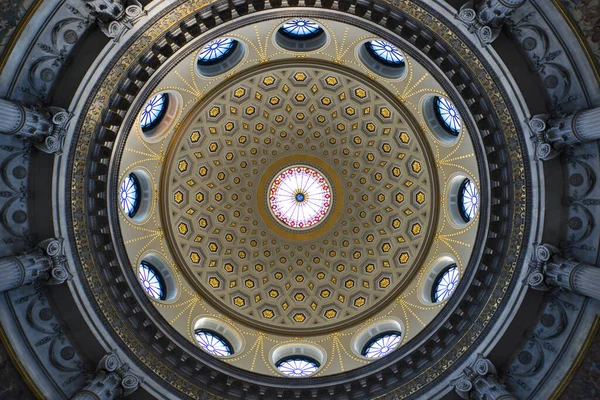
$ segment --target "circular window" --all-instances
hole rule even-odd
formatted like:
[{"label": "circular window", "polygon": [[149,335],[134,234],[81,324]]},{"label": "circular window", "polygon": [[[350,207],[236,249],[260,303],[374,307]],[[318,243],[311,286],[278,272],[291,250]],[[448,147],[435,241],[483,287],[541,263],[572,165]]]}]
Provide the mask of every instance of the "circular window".
[{"label": "circular window", "polygon": [[405,58],[402,52],[395,46],[389,42],[379,39],[377,40],[370,40],[360,47],[359,56],[366,66],[375,72],[385,77],[392,78],[398,78],[403,74],[405,66]]},{"label": "circular window", "polygon": [[221,74],[234,67],[243,57],[244,49],[240,42],[231,38],[219,38],[204,46],[198,54],[197,62],[200,73],[206,76],[213,76]]},{"label": "circular window", "polygon": [[165,92],[154,96],[147,102],[140,116],[140,124],[143,132],[148,132],[154,129],[160,124],[164,117],[168,108],[169,100],[169,96]]},{"label": "circular window", "polygon": [[135,217],[140,207],[141,187],[138,179],[134,173],[130,173],[125,177],[121,183],[119,194],[119,200],[121,208],[126,215],[131,218]]},{"label": "circular window", "polygon": [[303,356],[291,356],[282,359],[277,362],[276,366],[282,374],[294,377],[303,377],[311,375],[315,373],[319,369],[320,365],[317,361],[311,358]]},{"label": "circular window", "polygon": [[462,125],[460,119],[458,112],[456,108],[452,102],[448,99],[440,96],[436,96],[433,103],[436,116],[438,120],[444,129],[449,133],[456,136],[460,133]]},{"label": "circular window", "polygon": [[177,116],[181,105],[180,95],[173,91],[168,91],[157,94],[149,98],[139,115],[139,123],[144,139],[150,142],[156,142],[162,139],[172,126],[173,122]]},{"label": "circular window", "polygon": [[397,348],[401,342],[401,332],[385,332],[371,339],[365,346],[362,351],[362,355],[368,358],[378,358],[383,356],[387,354]]},{"label": "circular window", "polygon": [[167,298],[166,285],[162,276],[154,266],[146,262],[141,262],[138,268],[138,277],[144,289],[148,295],[156,300],[164,301]]},{"label": "circular window", "polygon": [[452,264],[443,269],[438,275],[433,283],[431,291],[431,300],[433,303],[437,303],[445,301],[451,296],[459,282],[459,270],[456,264]]},{"label": "circular window", "polygon": [[323,173],[311,167],[304,165],[297,165],[280,170],[272,180],[269,189],[268,205],[271,213],[279,223],[288,228],[299,230],[312,228],[323,222],[330,212],[333,199],[331,185]]},{"label": "circular window", "polygon": [[149,174],[144,168],[136,168],[126,175],[121,182],[119,188],[117,201],[122,212],[126,216],[132,221],[139,224],[143,223],[148,217],[152,202],[151,194],[152,192],[152,187]]},{"label": "circular window", "polygon": [[458,201],[458,205],[461,216],[465,223],[472,221],[475,217],[477,213],[479,206],[479,194],[477,188],[473,182],[469,179],[465,179],[461,185],[459,190]]},{"label": "circular window", "polygon": [[288,50],[297,51],[310,51],[321,47],[327,42],[327,37],[323,28],[318,23],[313,20],[304,18],[297,18],[288,21],[281,25],[276,35],[276,42],[282,47]]},{"label": "circular window", "polygon": [[226,357],[232,355],[234,351],[232,345],[224,337],[213,331],[205,329],[200,329],[195,331],[195,338],[198,343],[203,350],[212,355],[220,357]]},{"label": "circular window", "polygon": [[430,129],[437,139],[446,144],[453,145],[457,140],[459,135],[462,130],[462,124],[461,119],[456,107],[448,98],[441,96],[428,96],[424,102],[424,116]]}]

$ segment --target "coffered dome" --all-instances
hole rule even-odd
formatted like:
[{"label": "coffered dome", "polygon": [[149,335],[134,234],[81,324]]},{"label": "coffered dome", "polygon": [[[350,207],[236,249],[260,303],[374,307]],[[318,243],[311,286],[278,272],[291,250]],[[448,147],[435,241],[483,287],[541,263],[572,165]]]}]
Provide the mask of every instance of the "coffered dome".
[{"label": "coffered dome", "polygon": [[[563,242],[550,240],[558,231],[545,227],[545,208],[558,207],[545,190],[545,180],[565,167],[572,187],[593,187],[595,170],[574,144],[593,140],[589,130],[600,119],[593,110],[567,118],[565,112],[581,99],[547,76],[556,66],[548,51],[538,54],[542,34],[522,22],[532,6],[523,1],[469,3],[459,10],[444,1],[356,2],[234,2],[85,0],[85,14],[73,5],[59,10],[73,14],[52,32],[53,47],[66,49],[80,40],[104,40],[100,53],[83,60],[76,91],[63,79],[69,110],[0,102],[0,132],[11,134],[8,123],[24,119],[17,131],[41,152],[57,153],[48,194],[53,213],[37,217],[51,224],[57,239],[40,243],[33,251],[0,262],[0,271],[10,277],[17,264],[37,282],[66,285],[49,288],[12,286],[6,309],[35,300],[22,323],[36,320],[34,330],[48,321],[61,333],[52,339],[36,338],[39,345],[52,340],[50,365],[60,364],[63,387],[56,398],[83,398],[99,391],[110,397],[228,399],[489,398],[488,386],[507,398],[534,398],[537,392],[520,385],[528,375],[544,395],[559,389],[538,379],[528,366],[553,344],[525,344],[522,338],[538,324],[579,338],[593,329],[595,269],[566,257],[579,244],[589,251],[594,214],[574,207],[567,211],[569,231]],[[593,77],[580,73],[579,91],[590,105],[600,100],[600,92],[586,89]],[[31,74],[49,83],[58,76],[44,58]],[[572,71],[593,71],[579,46],[574,52]],[[21,332],[8,323],[9,342],[18,344]],[[98,36],[80,37],[93,21],[99,24]],[[23,224],[20,210],[9,204],[14,224]],[[48,388],[60,378],[50,373],[39,385]],[[541,77],[545,95],[534,95],[533,84]],[[572,307],[577,323],[556,309]],[[546,67],[524,68],[525,63],[543,59]],[[582,200],[578,190],[570,193],[569,204]],[[537,334],[531,341],[550,340],[551,334]],[[520,41],[518,49],[508,50],[508,40]],[[561,351],[574,355],[568,340]],[[561,18],[556,8],[542,12]],[[562,150],[566,163],[553,159]],[[49,119],[52,128],[37,132]]]}]

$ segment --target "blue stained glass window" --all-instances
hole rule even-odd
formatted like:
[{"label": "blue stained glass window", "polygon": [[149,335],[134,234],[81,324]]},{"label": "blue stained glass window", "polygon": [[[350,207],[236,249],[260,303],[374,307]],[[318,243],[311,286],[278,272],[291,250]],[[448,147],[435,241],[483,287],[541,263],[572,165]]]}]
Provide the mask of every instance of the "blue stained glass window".
[{"label": "blue stained glass window", "polygon": [[236,47],[238,42],[236,40],[229,38],[220,38],[211,42],[204,47],[200,52],[198,58],[198,64],[209,65],[214,64],[224,59],[228,56],[232,54]]},{"label": "blue stained glass window", "polygon": [[155,267],[148,263],[142,261],[138,268],[138,276],[142,286],[149,296],[157,300],[165,300],[166,296],[166,291],[165,284],[162,277]]},{"label": "blue stained glass window", "polygon": [[460,131],[462,126],[460,118],[457,110],[455,106],[447,98],[443,97],[437,96],[434,102],[434,108],[437,118],[447,131],[453,135],[457,135]]},{"label": "blue stained glass window", "polygon": [[387,354],[397,348],[401,342],[401,332],[385,332],[381,334],[376,336],[369,341],[363,348],[362,355],[369,358],[379,358]]},{"label": "blue stained glass window", "polygon": [[295,356],[290,356],[292,357],[287,357],[279,361],[276,366],[280,372],[286,375],[294,377],[301,377],[308,376],[314,374],[318,370],[320,366],[318,362],[312,359],[307,357]]},{"label": "blue stained glass window", "polygon": [[435,303],[441,302],[447,299],[451,296],[455,289],[458,284],[459,278],[459,271],[458,267],[454,263],[444,269],[440,273],[436,278],[432,287],[432,301]]},{"label": "blue stained glass window", "polygon": [[195,331],[195,337],[198,343],[203,350],[210,354],[215,356],[224,357],[229,356],[233,354],[233,348],[229,342],[222,336],[212,331],[204,329],[200,329]]},{"label": "blue stained glass window", "polygon": [[461,185],[459,191],[458,204],[461,215],[464,221],[468,222],[472,221],[475,217],[478,210],[479,204],[479,194],[476,185],[469,179],[465,179]]},{"label": "blue stained glass window", "polygon": [[162,94],[158,94],[151,98],[143,109],[141,113],[140,120],[142,131],[146,132],[156,127],[160,123],[166,112],[168,105],[168,94],[164,93]]},{"label": "blue stained glass window", "polygon": [[365,44],[367,50],[371,55],[374,58],[387,65],[392,66],[401,66],[405,64],[405,59],[401,51],[396,47],[390,43],[386,41],[380,40],[372,40]]},{"label": "blue stained glass window", "polygon": [[120,193],[119,197],[120,205],[125,214],[131,218],[135,216],[139,208],[140,202],[140,185],[138,179],[133,173],[126,176],[121,183],[120,189]]},{"label": "blue stained glass window", "polygon": [[323,30],[319,24],[312,20],[308,19],[295,19],[284,23],[281,27],[281,32],[291,37],[304,38],[308,38],[316,36],[320,34]]}]

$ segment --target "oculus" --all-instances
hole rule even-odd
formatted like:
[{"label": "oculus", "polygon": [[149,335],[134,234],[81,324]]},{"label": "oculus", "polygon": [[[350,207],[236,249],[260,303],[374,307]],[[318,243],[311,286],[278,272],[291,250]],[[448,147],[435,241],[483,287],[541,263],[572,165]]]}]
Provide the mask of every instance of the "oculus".
[{"label": "oculus", "polygon": [[324,32],[319,24],[312,20],[299,18],[299,19],[290,20],[282,25],[280,29],[280,32],[285,35],[293,38],[304,39],[308,39],[319,35]]},{"label": "oculus", "polygon": [[401,342],[401,333],[393,331],[391,332],[385,332],[378,335],[374,337],[368,342],[367,342],[362,351],[362,356],[369,358],[379,358],[384,356],[398,347]]},{"label": "oculus", "polygon": [[129,218],[133,218],[137,213],[140,207],[140,198],[141,196],[140,183],[135,174],[131,173],[122,180],[119,192],[119,198],[120,206],[123,211]]},{"label": "oculus", "polygon": [[198,343],[203,350],[212,355],[220,357],[225,357],[233,355],[233,348],[231,344],[224,337],[213,331],[205,329],[200,329],[195,331],[195,338]]},{"label": "oculus", "polygon": [[465,179],[461,185],[459,190],[458,203],[459,210],[462,218],[466,223],[472,221],[475,217],[479,207],[479,194],[477,188],[473,182],[469,179]]},{"label": "oculus", "polygon": [[405,63],[405,59],[403,55],[399,49],[390,43],[386,41],[382,40],[372,40],[364,44],[368,53],[376,60],[388,66],[394,67],[398,66],[403,66]]},{"label": "oculus", "polygon": [[314,168],[304,165],[296,165],[284,169],[275,175],[268,188],[268,207],[271,213],[279,223],[286,227],[298,230],[313,228],[324,221],[331,210],[333,197],[331,186],[324,174]]},{"label": "oculus", "polygon": [[166,286],[163,279],[161,275],[156,268],[152,265],[146,262],[141,262],[138,268],[138,277],[140,281],[142,286],[148,295],[156,300],[164,301],[166,298]]},{"label": "oculus", "polygon": [[233,54],[238,44],[236,40],[229,38],[219,38],[207,44],[200,52],[198,56],[198,63],[201,65],[212,65],[220,61],[225,59]]},{"label": "oculus", "polygon": [[162,93],[163,94],[158,94],[152,97],[145,106],[140,115],[140,123],[142,131],[146,132],[150,131],[158,126],[164,117],[168,108],[169,98],[168,94]]},{"label": "oculus", "polygon": [[436,117],[442,126],[446,131],[452,135],[457,136],[461,130],[462,125],[460,119],[458,112],[456,108],[452,102],[448,99],[437,95],[434,99],[434,104],[433,104]]},{"label": "oculus", "polygon": [[283,359],[277,362],[276,367],[282,374],[287,375],[293,377],[303,377],[308,376],[314,374],[318,370],[320,366],[318,362],[313,359],[308,357],[294,356],[283,358]]},{"label": "oculus", "polygon": [[431,302],[436,303],[442,302],[446,300],[451,296],[455,289],[458,283],[459,279],[459,272],[458,268],[456,264],[452,264],[445,268],[439,273],[434,282],[432,286],[431,297]]}]

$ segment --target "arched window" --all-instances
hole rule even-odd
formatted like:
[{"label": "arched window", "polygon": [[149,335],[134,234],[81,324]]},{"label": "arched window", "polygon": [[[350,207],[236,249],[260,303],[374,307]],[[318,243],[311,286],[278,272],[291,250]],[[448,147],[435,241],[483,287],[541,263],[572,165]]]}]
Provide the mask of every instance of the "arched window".
[{"label": "arched window", "polygon": [[211,42],[204,47],[200,52],[198,56],[198,63],[201,65],[212,65],[226,59],[228,57],[235,52],[238,42],[231,38],[220,38]]},{"label": "arched window", "polygon": [[277,362],[276,366],[280,372],[286,375],[294,377],[301,377],[308,376],[314,374],[318,370],[320,366],[318,362],[311,358],[302,356],[289,356],[291,357],[286,357],[281,360]]},{"label": "arched window", "polygon": [[139,210],[141,194],[139,179],[132,173],[126,176],[121,183],[119,199],[121,208],[128,217],[133,218]]},{"label": "arched window", "polygon": [[398,347],[401,341],[401,332],[384,332],[374,337],[366,343],[362,351],[362,355],[368,358],[379,358],[387,354],[392,351]]},{"label": "arched window", "polygon": [[150,99],[142,111],[140,118],[140,122],[143,133],[151,130],[158,126],[164,117],[168,107],[169,97],[166,93],[156,95]]},{"label": "arched window", "polygon": [[220,357],[225,357],[229,356],[233,354],[233,348],[231,344],[224,337],[213,331],[205,329],[200,329],[195,331],[195,337],[198,343],[203,350],[212,355]]},{"label": "arched window", "polygon": [[364,44],[369,54],[375,59],[388,66],[394,67],[403,66],[405,62],[405,58],[400,50],[389,42],[382,40],[372,40]]},{"label": "arched window", "polygon": [[479,196],[477,188],[475,184],[469,179],[465,179],[461,185],[459,190],[458,203],[459,210],[462,218],[465,222],[469,222],[474,219],[478,210],[479,204]]},{"label": "arched window", "polygon": [[435,113],[437,118],[446,131],[452,135],[456,136],[460,133],[462,125],[458,112],[455,106],[446,97],[436,96],[433,104]]},{"label": "arched window", "polygon": [[323,31],[320,25],[314,21],[309,19],[299,18],[297,19],[291,20],[283,24],[280,29],[281,33],[289,37],[301,39],[308,39],[320,35]]},{"label": "arched window", "polygon": [[166,286],[164,281],[161,275],[155,267],[150,264],[146,262],[141,262],[138,268],[138,276],[142,286],[149,296],[157,300],[165,300],[167,295],[166,290]]},{"label": "arched window", "polygon": [[450,297],[458,284],[459,278],[459,272],[458,268],[456,264],[452,264],[441,271],[436,278],[432,286],[432,290],[431,297],[433,303],[436,303],[444,301]]}]

